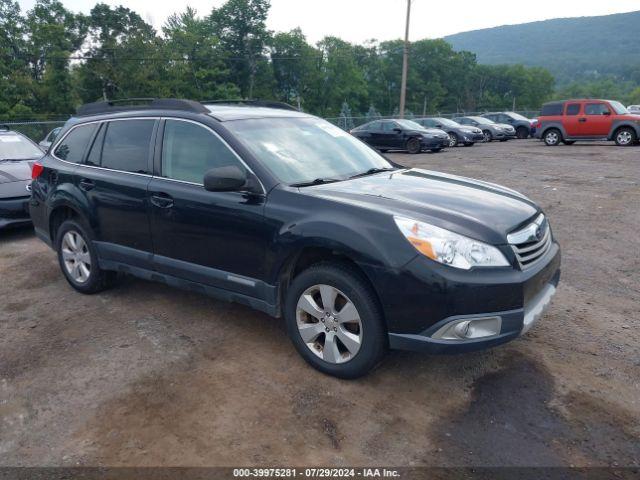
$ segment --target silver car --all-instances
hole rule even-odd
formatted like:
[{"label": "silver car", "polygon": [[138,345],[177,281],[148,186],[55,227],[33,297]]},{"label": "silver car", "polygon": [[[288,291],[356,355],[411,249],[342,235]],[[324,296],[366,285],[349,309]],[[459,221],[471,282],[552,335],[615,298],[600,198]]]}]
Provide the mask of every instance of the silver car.
[{"label": "silver car", "polygon": [[55,140],[62,127],[57,127],[50,131],[47,135],[43,140],[39,142],[40,147],[42,147],[45,151],[48,150],[51,145]]},{"label": "silver car", "polygon": [[500,124],[486,118],[478,116],[466,116],[452,119],[458,124],[476,127],[482,130],[483,136],[485,142],[490,142],[494,140],[498,140],[503,142],[516,137],[516,132],[513,126],[505,124]]},{"label": "silver car", "polygon": [[640,105],[631,105],[627,107],[627,110],[632,114],[640,115]]}]

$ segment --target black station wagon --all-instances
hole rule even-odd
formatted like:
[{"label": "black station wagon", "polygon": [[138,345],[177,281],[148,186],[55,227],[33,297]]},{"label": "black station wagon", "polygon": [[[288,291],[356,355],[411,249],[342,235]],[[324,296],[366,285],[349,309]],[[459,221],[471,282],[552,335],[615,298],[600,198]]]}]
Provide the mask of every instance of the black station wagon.
[{"label": "black station wagon", "polygon": [[69,284],[81,293],[96,293],[109,286],[119,272],[192,290],[253,307],[275,317],[284,317],[292,342],[307,362],[326,373],[348,379],[362,375],[379,363],[388,347],[438,353],[462,352],[496,345],[523,335],[538,319],[554,295],[560,274],[560,251],[546,216],[535,203],[515,191],[489,183],[395,164],[356,138],[325,121],[287,106],[256,103],[206,104],[182,100],[155,100],[145,105],[127,106],[109,103],[87,104],[67,123],[45,157],[34,165],[30,211],[37,235],[57,252],[60,267]]}]

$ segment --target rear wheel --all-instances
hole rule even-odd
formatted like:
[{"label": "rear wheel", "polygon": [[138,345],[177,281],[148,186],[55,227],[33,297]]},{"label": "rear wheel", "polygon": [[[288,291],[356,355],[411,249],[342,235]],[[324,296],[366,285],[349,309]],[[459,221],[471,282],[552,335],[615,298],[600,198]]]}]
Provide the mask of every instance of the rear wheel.
[{"label": "rear wheel", "polygon": [[87,294],[97,293],[111,286],[117,273],[100,269],[96,252],[91,240],[89,229],[76,220],[67,220],[61,224],[57,231],[55,244],[61,270],[70,285],[79,292]]},{"label": "rear wheel", "polygon": [[555,129],[550,129],[545,132],[543,138],[544,141],[547,146],[557,146],[562,140],[562,135],[560,131],[554,128]]},{"label": "rear wheel", "polygon": [[637,140],[637,136],[635,130],[629,127],[624,127],[619,129],[616,133],[614,138],[616,145],[621,146],[629,146],[634,144]]},{"label": "rear wheel", "polygon": [[459,139],[456,133],[454,132],[450,132],[449,135],[450,139],[449,143],[449,147],[454,147],[458,145],[459,141]]},{"label": "rear wheel", "polygon": [[484,142],[490,142],[493,140],[493,136],[490,130],[483,130],[483,131]]},{"label": "rear wheel", "polygon": [[407,141],[406,146],[406,150],[411,154],[415,154],[420,153],[421,149],[421,143],[419,139],[417,138],[412,138]]},{"label": "rear wheel", "polygon": [[530,134],[530,130],[524,127],[519,127],[516,131],[516,135],[518,139],[526,139],[528,138]]},{"label": "rear wheel", "polygon": [[342,378],[354,378],[364,375],[377,365],[384,355],[387,346],[385,329],[382,314],[375,295],[371,288],[359,274],[348,266],[335,263],[320,263],[309,268],[296,277],[287,292],[285,315],[288,333],[300,355],[313,367],[327,374]]}]

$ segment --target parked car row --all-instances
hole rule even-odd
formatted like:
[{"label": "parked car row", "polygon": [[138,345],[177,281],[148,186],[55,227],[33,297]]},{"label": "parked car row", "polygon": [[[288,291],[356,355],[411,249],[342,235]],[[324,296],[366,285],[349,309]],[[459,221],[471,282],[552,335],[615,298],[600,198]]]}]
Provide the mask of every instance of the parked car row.
[{"label": "parked car row", "polygon": [[490,113],[480,116],[465,116],[449,119],[440,117],[420,118],[411,120],[401,119],[384,119],[372,121],[351,130],[351,134],[383,152],[391,150],[404,150],[410,153],[419,153],[425,150],[438,152],[447,147],[454,147],[459,145],[472,146],[477,142],[506,141],[515,138],[527,138],[534,133],[533,121],[513,112],[501,112],[499,113]]},{"label": "parked car row", "polygon": [[577,141],[614,141],[619,146],[628,146],[639,143],[640,135],[640,115],[633,114],[619,102],[610,100],[579,99],[575,100],[557,101],[544,104],[536,125],[536,138],[542,139],[547,146],[556,146],[560,144],[571,145]]}]

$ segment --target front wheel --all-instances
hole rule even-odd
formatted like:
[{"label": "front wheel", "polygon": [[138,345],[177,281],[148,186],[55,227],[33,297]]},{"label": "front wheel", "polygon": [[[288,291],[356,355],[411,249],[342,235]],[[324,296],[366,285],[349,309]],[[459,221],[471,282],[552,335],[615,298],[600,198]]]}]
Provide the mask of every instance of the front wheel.
[{"label": "front wheel", "polygon": [[459,141],[458,135],[456,133],[452,132],[450,132],[449,135],[450,138],[449,143],[449,147],[455,147],[458,145]]},{"label": "front wheel", "polygon": [[518,139],[526,139],[528,138],[530,134],[530,130],[524,127],[519,127],[516,131],[516,135]]},{"label": "front wheel", "polygon": [[487,142],[491,142],[493,140],[493,136],[491,132],[488,130],[483,130],[483,141],[489,143]]},{"label": "front wheel", "polygon": [[635,131],[631,128],[627,127],[623,127],[616,132],[615,137],[615,141],[616,145],[620,146],[624,146],[624,147],[632,145],[637,141],[637,136]]},{"label": "front wheel", "polygon": [[551,129],[544,133],[543,140],[547,146],[557,146],[562,140],[562,136],[559,130],[555,129]]},{"label": "front wheel", "polygon": [[324,373],[338,377],[351,379],[364,375],[379,363],[387,348],[386,332],[381,311],[375,294],[363,278],[357,272],[347,265],[335,263],[322,263],[313,266],[299,274],[288,289],[285,308],[285,319],[289,336],[300,355],[313,367]]},{"label": "front wheel", "polygon": [[420,153],[421,149],[421,143],[419,139],[417,138],[412,138],[407,141],[406,146],[406,150],[411,154],[415,154]]}]

